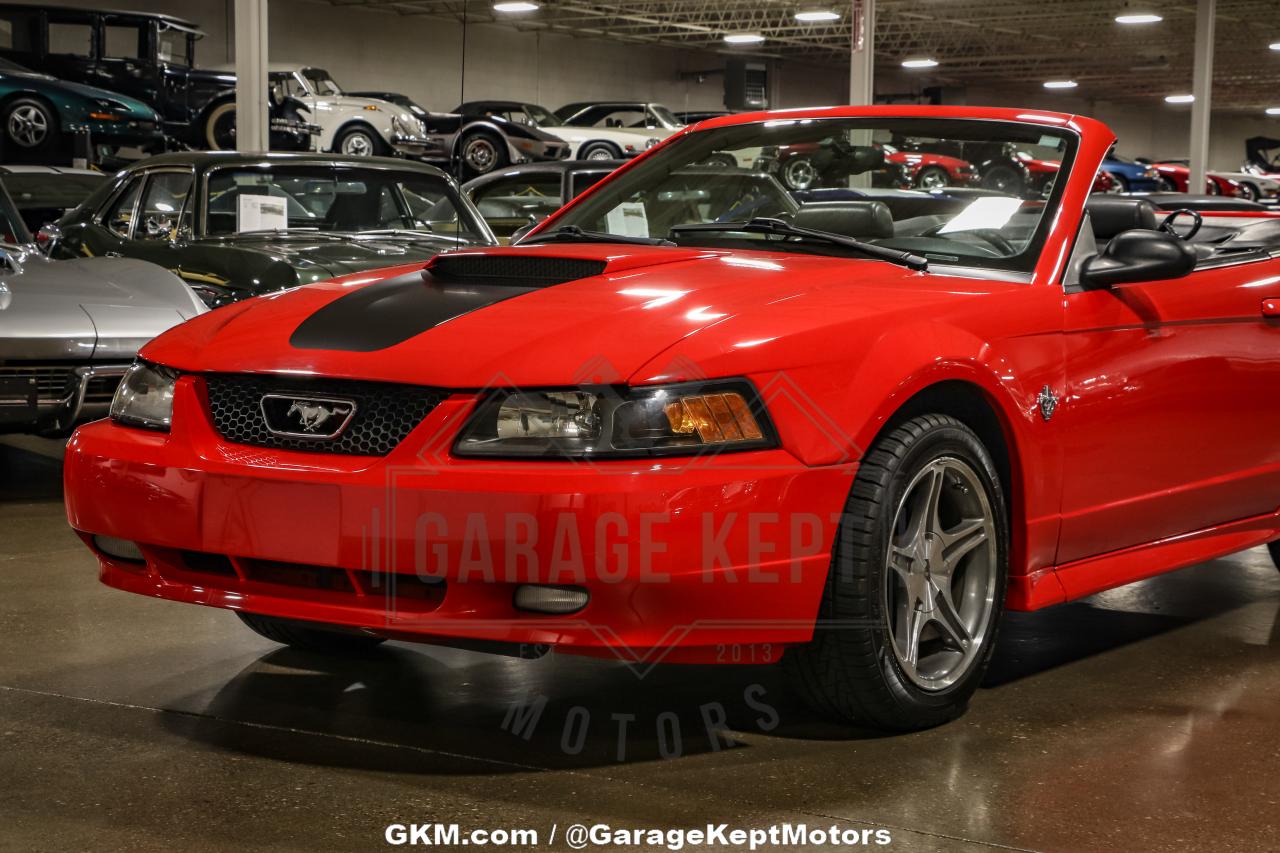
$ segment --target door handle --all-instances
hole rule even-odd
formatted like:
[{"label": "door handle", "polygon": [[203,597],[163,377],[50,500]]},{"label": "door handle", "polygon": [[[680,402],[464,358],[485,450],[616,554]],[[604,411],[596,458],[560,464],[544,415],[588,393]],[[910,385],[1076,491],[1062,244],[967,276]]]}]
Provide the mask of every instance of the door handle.
[{"label": "door handle", "polygon": [[1261,306],[1261,313],[1264,318],[1273,319],[1280,319],[1280,297],[1270,297],[1263,300]]}]

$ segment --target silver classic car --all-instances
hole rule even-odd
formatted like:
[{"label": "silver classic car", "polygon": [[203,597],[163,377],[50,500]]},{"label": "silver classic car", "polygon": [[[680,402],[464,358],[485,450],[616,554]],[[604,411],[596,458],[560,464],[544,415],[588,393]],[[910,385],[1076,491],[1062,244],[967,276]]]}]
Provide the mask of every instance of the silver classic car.
[{"label": "silver classic car", "polygon": [[118,382],[141,345],[171,327],[209,309],[176,275],[153,263],[124,258],[94,257],[54,262],[39,251],[7,192],[0,186],[0,433],[66,434],[78,422],[106,415]]}]

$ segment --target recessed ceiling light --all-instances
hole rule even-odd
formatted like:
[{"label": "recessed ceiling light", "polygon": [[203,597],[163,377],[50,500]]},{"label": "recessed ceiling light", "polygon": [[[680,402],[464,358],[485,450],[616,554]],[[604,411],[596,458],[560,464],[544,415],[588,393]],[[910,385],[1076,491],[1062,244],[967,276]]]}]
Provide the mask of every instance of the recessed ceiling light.
[{"label": "recessed ceiling light", "polygon": [[1131,25],[1156,23],[1163,20],[1162,15],[1151,13],[1134,13],[1132,14],[1122,14],[1115,17],[1116,23]]},{"label": "recessed ceiling light", "polygon": [[1269,48],[1274,51],[1280,51],[1280,42],[1274,42],[1269,45]]},{"label": "recessed ceiling light", "polygon": [[839,20],[841,16],[836,12],[828,10],[814,10],[810,11],[797,11],[794,16],[795,20],[803,22],[823,22]]},{"label": "recessed ceiling light", "polygon": [[1043,82],[1043,87],[1047,89],[1072,89],[1078,86],[1077,82],[1073,80],[1052,80]]},{"label": "recessed ceiling light", "polygon": [[918,58],[905,60],[901,63],[902,67],[910,69],[931,68],[940,65],[937,60],[930,58]]},{"label": "recessed ceiling light", "polygon": [[498,2],[493,5],[493,10],[502,13],[518,13],[535,11],[541,6],[537,3],[531,2],[524,2],[524,0],[520,0],[516,2]]},{"label": "recessed ceiling light", "polygon": [[1270,107],[1265,110],[1266,115],[1280,116],[1280,107]]},{"label": "recessed ceiling light", "polygon": [[1164,98],[1165,102],[1173,104],[1180,104],[1191,103],[1195,101],[1195,96],[1192,94],[1180,94],[1176,95],[1169,95]]},{"label": "recessed ceiling light", "polygon": [[726,43],[733,44],[755,44],[764,42],[766,38],[762,35],[753,33],[735,33],[726,35],[722,38]]}]

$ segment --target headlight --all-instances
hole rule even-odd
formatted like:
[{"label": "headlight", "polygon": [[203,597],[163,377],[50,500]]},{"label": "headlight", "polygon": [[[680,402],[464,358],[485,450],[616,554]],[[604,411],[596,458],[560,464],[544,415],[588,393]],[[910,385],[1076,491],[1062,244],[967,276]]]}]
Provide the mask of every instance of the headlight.
[{"label": "headlight", "polygon": [[457,456],[484,457],[615,457],[696,454],[705,451],[758,449],[776,446],[775,432],[753,386],[743,379],[640,388],[607,388],[582,390],[499,391],[484,400],[465,425],[453,449]]},{"label": "headlight", "polygon": [[170,428],[172,415],[173,395],[178,372],[163,366],[137,361],[127,371],[117,389],[110,408],[110,417],[121,424],[165,431]]},{"label": "headlight", "polygon": [[655,146],[662,142],[662,139],[658,138],[649,138],[646,142],[646,150]]}]

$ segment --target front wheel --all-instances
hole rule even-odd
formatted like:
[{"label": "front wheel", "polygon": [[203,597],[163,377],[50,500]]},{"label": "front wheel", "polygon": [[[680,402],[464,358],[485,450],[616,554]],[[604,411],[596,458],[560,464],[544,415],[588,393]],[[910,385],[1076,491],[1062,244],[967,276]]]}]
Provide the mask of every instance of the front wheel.
[{"label": "front wheel", "polygon": [[204,132],[205,142],[209,150],[217,151],[222,150],[234,150],[236,146],[235,134],[236,118],[236,109],[234,101],[228,101],[214,107],[206,116]]},{"label": "front wheel", "polygon": [[998,165],[986,170],[981,179],[981,186],[986,189],[1013,196],[1022,196],[1026,189],[1026,183],[1022,175],[1017,169],[1006,165]]},{"label": "front wheel", "polygon": [[940,189],[950,186],[950,174],[941,166],[928,166],[921,169],[916,178],[916,187],[927,190]]},{"label": "front wheel", "polygon": [[841,524],[813,642],[790,651],[785,659],[801,695],[816,710],[852,723],[899,731],[929,728],[961,715],[990,662],[1007,583],[1008,527],[1003,491],[990,454],[970,428],[950,416],[933,414],[912,418],[875,443],[859,470]]},{"label": "front wheel", "polygon": [[326,629],[323,625],[237,611],[237,615],[245,625],[261,636],[278,643],[307,651],[331,654],[357,654],[367,652],[384,642],[383,638]]},{"label": "front wheel", "polygon": [[593,142],[583,146],[579,153],[579,159],[586,160],[601,160],[620,159],[622,155],[620,151],[610,143],[604,142]]},{"label": "front wheel", "polygon": [[30,152],[42,151],[53,147],[59,134],[59,121],[52,109],[42,101],[34,98],[19,98],[10,104],[5,111],[3,120],[5,136],[9,144]]},{"label": "front wheel", "polygon": [[377,132],[368,126],[356,125],[345,129],[340,133],[334,144],[334,150],[338,153],[356,157],[382,155],[388,153],[389,149]]},{"label": "front wheel", "polygon": [[1250,201],[1257,201],[1260,196],[1260,192],[1258,188],[1255,184],[1246,181],[1241,184],[1239,192],[1239,196],[1244,199]]},{"label": "front wheel", "polygon": [[490,173],[507,165],[510,161],[506,146],[499,138],[487,132],[476,132],[464,139],[460,147],[459,154],[466,178],[470,178]]}]

